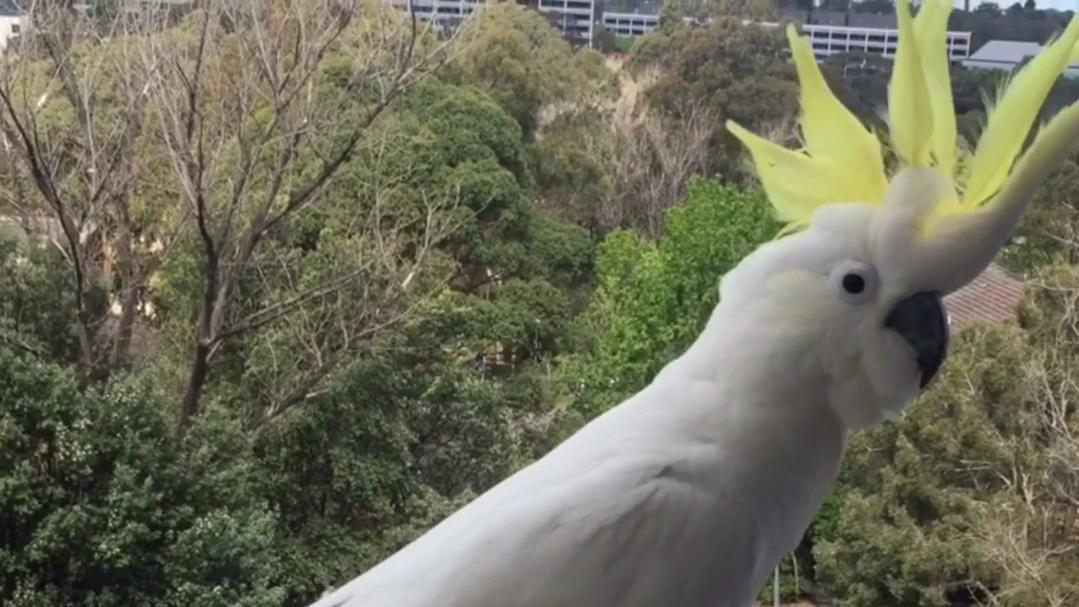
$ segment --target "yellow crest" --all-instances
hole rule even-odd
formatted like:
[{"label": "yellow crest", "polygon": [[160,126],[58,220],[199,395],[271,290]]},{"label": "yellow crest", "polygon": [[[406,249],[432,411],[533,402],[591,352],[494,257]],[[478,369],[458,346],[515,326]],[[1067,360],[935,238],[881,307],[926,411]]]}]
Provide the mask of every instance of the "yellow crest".
[{"label": "yellow crest", "polygon": [[[912,18],[908,0],[896,0],[899,40],[888,95],[888,139],[901,167],[934,167],[952,179],[959,199],[938,201],[937,213],[961,213],[975,210],[997,193],[1007,181],[1041,107],[1057,77],[1079,56],[1079,16],[1075,17],[1060,36],[1013,77],[993,109],[972,155],[964,156],[958,145],[947,49],[947,21],[952,8],[952,0],[925,0],[916,18]],[[763,186],[780,219],[795,225],[807,224],[817,208],[825,204],[851,202],[882,204],[889,184],[880,140],[834,96],[823,78],[808,39],[800,36],[792,24],[787,31],[800,86],[802,150],[790,150],[763,139],[729,120],[726,127],[748,148]]]}]

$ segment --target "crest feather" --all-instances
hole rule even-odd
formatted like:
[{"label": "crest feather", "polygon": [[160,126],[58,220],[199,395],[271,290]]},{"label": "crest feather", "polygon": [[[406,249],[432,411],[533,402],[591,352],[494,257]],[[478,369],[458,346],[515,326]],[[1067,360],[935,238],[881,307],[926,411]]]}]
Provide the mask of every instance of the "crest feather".
[{"label": "crest feather", "polygon": [[990,113],[986,127],[979,140],[972,160],[963,198],[964,206],[975,207],[990,198],[1003,186],[1043,104],[1057,78],[1066,68],[1079,40],[1079,18],[1073,18],[1063,35],[1027,64],[1010,82]]},{"label": "crest feather", "polygon": [[786,31],[792,50],[800,86],[800,99],[803,113],[801,123],[806,150],[811,157],[834,162],[839,165],[849,167],[851,175],[844,185],[846,200],[882,201],[887,188],[880,141],[857,117],[844,106],[829,88],[815,59],[810,41],[800,36],[791,24]]},{"label": "crest feather", "polygon": [[934,123],[924,72],[915,38],[909,3],[904,0],[895,2],[899,33],[899,41],[894,60],[893,71],[888,93],[888,107],[889,129],[893,146],[900,159],[908,166],[929,166]]},{"label": "crest feather", "polygon": [[[749,150],[766,194],[774,207],[780,220],[795,224],[806,223],[818,207],[846,197],[848,190],[847,181],[851,176],[849,168],[826,158],[815,158],[801,152],[788,149],[750,132],[733,121],[727,121],[727,127]],[[816,184],[816,187],[806,187],[806,184]]]},{"label": "crest feather", "polygon": [[[1063,34],[1014,77],[989,115],[987,126],[971,155],[958,139],[949,71],[950,60],[947,38],[947,21],[952,8],[951,0],[926,0],[916,18],[912,18],[909,0],[896,0],[899,40],[888,95],[889,138],[901,167],[935,167],[963,193],[961,200],[938,200],[937,215],[972,211],[996,194],[1006,184],[1030,130],[1052,86],[1069,63],[1079,59],[1079,15],[1075,16]],[[882,205],[889,185],[879,141],[832,93],[819,69],[810,43],[791,26],[787,32],[798,76],[802,111],[801,130],[805,145],[803,150],[790,150],[766,140],[728,120],[727,127],[750,151],[760,180],[780,219],[793,224],[806,225],[818,207],[832,203],[859,202]]]},{"label": "crest feather", "polygon": [[[780,219],[792,223],[806,223],[818,207],[836,201],[870,201],[876,203],[883,201],[888,183],[884,168],[880,141],[835,96],[827,84],[814,57],[811,44],[791,25],[787,31],[800,86],[800,101],[802,109],[801,129],[806,149],[802,151],[789,150],[753,134],[733,121],[727,123],[729,131],[746,146],[752,155],[760,180]],[[807,189],[805,183],[817,184]]]},{"label": "crest feather", "polygon": [[948,19],[952,9],[951,0],[926,0],[914,20],[913,26],[933,120],[931,150],[936,166],[947,175],[953,175],[956,159],[956,120],[950,80],[950,52],[948,47],[947,30]]}]

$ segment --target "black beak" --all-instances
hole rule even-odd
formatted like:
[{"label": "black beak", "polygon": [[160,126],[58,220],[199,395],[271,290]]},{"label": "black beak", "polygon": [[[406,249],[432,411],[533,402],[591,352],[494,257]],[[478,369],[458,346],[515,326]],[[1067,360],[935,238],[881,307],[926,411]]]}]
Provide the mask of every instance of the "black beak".
[{"label": "black beak", "polygon": [[938,371],[946,356],[948,337],[948,325],[941,297],[936,291],[919,293],[899,302],[886,317],[884,326],[894,330],[908,342],[914,350],[921,373],[920,387],[925,388]]}]

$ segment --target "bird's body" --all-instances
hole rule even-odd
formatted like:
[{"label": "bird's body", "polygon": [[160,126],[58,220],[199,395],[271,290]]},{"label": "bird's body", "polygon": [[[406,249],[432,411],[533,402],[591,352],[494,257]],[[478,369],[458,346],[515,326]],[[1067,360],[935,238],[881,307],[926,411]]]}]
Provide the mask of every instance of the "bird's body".
[{"label": "bird's body", "polygon": [[724,317],[721,305],[701,339],[680,358],[669,364],[649,387],[596,419],[537,462],[515,474],[358,579],[316,603],[317,607],[541,607],[566,606],[641,607],[747,607],[777,559],[794,548],[837,474],[845,433],[842,423],[828,408],[822,391],[818,400],[806,399],[805,384],[773,382],[771,390],[745,391],[744,352],[727,352],[723,346]]},{"label": "bird's body", "polygon": [[1079,150],[1079,104],[1073,104],[1050,120],[1022,155],[1022,146],[1054,81],[1079,55],[1079,18],[1018,73],[989,117],[978,145],[957,145],[946,39],[950,0],[925,0],[915,19],[906,0],[896,2],[899,37],[889,93],[889,138],[900,169],[889,177],[882,142],[830,92],[809,42],[790,26],[788,33],[801,88],[803,150],[788,150],[730,122],[729,130],[749,148],[765,191],[779,216],[794,229],[757,249],[722,278],[720,302],[698,340],[639,393],[594,420],[546,456],[484,494],[402,550],[316,603],[316,607],[747,607],[778,560],[797,545],[837,474],[847,433],[899,415],[936,373],[945,359],[948,332],[942,297],[975,279],[1010,237],[1035,191],[1058,165]]}]

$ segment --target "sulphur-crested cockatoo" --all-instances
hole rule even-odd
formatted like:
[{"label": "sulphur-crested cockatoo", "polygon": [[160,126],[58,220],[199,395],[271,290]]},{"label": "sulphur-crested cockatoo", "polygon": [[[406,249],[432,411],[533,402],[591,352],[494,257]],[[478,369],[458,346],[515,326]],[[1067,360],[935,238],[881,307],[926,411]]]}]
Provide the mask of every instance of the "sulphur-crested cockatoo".
[{"label": "sulphur-crested cockatoo", "polygon": [[640,392],[594,420],[550,453],[488,491],[389,558],[315,603],[319,607],[748,607],[779,559],[795,548],[836,477],[848,433],[901,413],[944,360],[948,331],[941,296],[966,285],[988,265],[1011,234],[1038,185],[1079,146],[1079,104],[1066,108],[1044,127],[1022,156],[1024,142],[1054,81],[1076,57],[1079,19],[1015,76],[993,110],[973,152],[957,144],[945,33],[952,0],[926,0],[914,19],[906,0],[896,2],[900,35],[888,98],[888,161],[879,139],[836,99],[821,76],[808,41],[787,30],[800,83],[804,149],[792,152],[729,123],[730,131],[749,148],[768,199],[791,228],[747,257],[721,280],[721,300],[699,338]]}]

